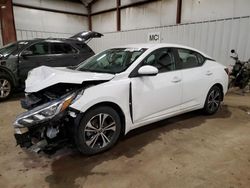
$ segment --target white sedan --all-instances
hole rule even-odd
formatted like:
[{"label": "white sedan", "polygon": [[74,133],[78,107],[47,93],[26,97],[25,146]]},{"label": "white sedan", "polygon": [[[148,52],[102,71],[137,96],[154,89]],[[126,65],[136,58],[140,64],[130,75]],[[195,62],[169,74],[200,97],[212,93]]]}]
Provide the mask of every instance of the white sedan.
[{"label": "white sedan", "polygon": [[218,109],[223,98],[227,91],[228,81],[228,69],[200,51],[189,47],[172,44],[136,44],[108,49],[90,58],[76,67],[60,68],[54,68],[43,66],[31,71],[26,82],[26,98],[21,101],[22,107],[28,110],[17,117],[14,124],[15,136],[18,144],[22,147],[30,148],[34,151],[47,151],[65,141],[75,144],[81,153],[89,155],[98,153],[108,149],[114,145],[120,136],[126,134],[133,129],[174,116],[201,108],[207,114],[214,114]]}]

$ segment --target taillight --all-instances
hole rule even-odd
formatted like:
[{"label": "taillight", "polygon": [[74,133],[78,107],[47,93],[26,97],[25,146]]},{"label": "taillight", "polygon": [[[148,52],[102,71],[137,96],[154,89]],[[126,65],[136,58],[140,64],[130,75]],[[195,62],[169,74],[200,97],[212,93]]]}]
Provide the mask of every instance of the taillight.
[{"label": "taillight", "polygon": [[230,69],[226,68],[224,69],[227,74],[228,76],[229,74],[229,70]]}]

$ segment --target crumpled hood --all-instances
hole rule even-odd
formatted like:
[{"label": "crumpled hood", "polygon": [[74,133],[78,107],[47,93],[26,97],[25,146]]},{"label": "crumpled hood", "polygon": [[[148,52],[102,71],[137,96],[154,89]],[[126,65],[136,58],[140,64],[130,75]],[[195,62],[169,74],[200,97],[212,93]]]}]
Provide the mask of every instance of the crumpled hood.
[{"label": "crumpled hood", "polygon": [[53,85],[60,83],[64,83],[81,84],[85,81],[101,81],[110,80],[115,76],[112,74],[104,73],[84,72],[69,69],[65,68],[56,68],[44,66],[42,66],[32,70],[29,74],[28,77],[25,82],[26,86],[25,92],[29,93],[36,92]]}]

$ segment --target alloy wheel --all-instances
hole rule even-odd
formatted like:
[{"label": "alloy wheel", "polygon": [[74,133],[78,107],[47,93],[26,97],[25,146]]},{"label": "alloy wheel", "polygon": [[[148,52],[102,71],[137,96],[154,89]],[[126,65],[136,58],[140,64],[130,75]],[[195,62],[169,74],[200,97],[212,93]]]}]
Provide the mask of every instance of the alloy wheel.
[{"label": "alloy wheel", "polygon": [[208,109],[213,112],[214,111],[219,107],[220,103],[220,92],[217,90],[212,90],[208,97]]},{"label": "alloy wheel", "polygon": [[103,113],[99,113],[90,119],[86,125],[84,131],[85,142],[87,146],[93,149],[98,149],[106,147],[109,143],[110,144],[115,135],[116,129],[116,123],[111,115]]},{"label": "alloy wheel", "polygon": [[6,79],[0,79],[0,98],[4,98],[8,97],[11,91],[11,83]]}]

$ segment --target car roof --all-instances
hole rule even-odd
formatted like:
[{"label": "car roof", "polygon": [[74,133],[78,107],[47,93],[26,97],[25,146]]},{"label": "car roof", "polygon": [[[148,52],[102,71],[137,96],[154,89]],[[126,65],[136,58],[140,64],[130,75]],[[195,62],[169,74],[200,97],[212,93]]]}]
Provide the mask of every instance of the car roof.
[{"label": "car roof", "polygon": [[80,42],[75,39],[67,38],[33,38],[35,39],[20,40],[16,41],[19,42],[27,42],[32,43],[41,41],[52,42]]},{"label": "car roof", "polygon": [[178,44],[168,43],[139,43],[137,44],[130,44],[122,46],[119,46],[119,48],[141,48],[154,49],[166,47],[181,48],[183,48],[191,50],[198,52],[204,56],[208,58],[212,59],[211,57],[204,53],[194,48],[187,46]]}]

